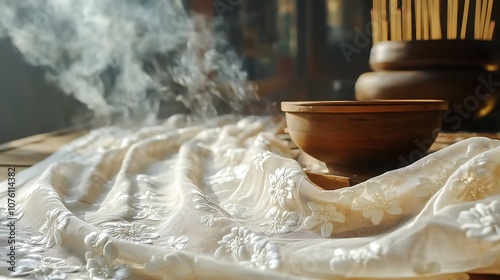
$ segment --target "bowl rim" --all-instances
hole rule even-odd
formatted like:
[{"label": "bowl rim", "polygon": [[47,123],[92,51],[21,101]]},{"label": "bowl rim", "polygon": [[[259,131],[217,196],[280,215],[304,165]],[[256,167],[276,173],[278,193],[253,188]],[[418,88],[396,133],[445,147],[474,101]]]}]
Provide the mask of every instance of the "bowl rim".
[{"label": "bowl rim", "polygon": [[420,99],[418,100],[392,100],[353,101],[309,101],[281,102],[281,111],[288,113],[371,113],[404,112],[435,111],[444,111],[448,110],[448,103],[443,100]]}]

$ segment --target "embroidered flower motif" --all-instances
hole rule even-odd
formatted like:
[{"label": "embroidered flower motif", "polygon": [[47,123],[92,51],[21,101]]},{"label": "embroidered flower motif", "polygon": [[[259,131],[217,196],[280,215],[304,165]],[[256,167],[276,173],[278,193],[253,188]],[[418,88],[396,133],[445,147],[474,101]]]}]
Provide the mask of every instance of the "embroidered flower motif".
[{"label": "embroidered flower motif", "polygon": [[224,253],[231,253],[235,258],[235,259],[239,260],[243,258],[247,252],[246,246],[251,240],[251,239],[257,237],[251,230],[246,227],[233,227],[230,234],[225,235],[218,243],[220,246],[215,253],[216,256],[220,256]]},{"label": "embroidered flower motif", "polygon": [[179,250],[184,250],[188,249],[188,247],[187,242],[189,241],[188,237],[184,236],[179,236],[181,237],[169,237],[166,242],[166,248],[170,249]]},{"label": "embroidered flower motif", "polygon": [[11,276],[18,277],[27,277],[35,279],[67,279],[68,277],[67,273],[71,273],[76,272],[82,268],[80,266],[70,265],[64,260],[60,258],[50,257],[44,257],[40,255],[36,254],[28,254],[25,258],[21,259],[17,262],[17,266],[15,272],[11,273]]},{"label": "embroidered flower motif", "polygon": [[160,202],[163,195],[160,195],[154,192],[152,192],[148,190],[149,191],[147,191],[143,193],[138,193],[134,194],[134,198],[136,199],[143,200],[148,200],[152,202]]},{"label": "embroidered flower motif", "polygon": [[335,205],[331,204],[323,205],[312,202],[308,202],[308,205],[312,212],[310,216],[306,217],[304,221],[304,227],[309,230],[313,229],[315,227],[321,223],[321,233],[323,237],[330,237],[333,230],[333,226],[332,222],[343,223],[345,222],[345,215],[337,211]]},{"label": "embroidered flower motif", "polygon": [[243,219],[247,218],[250,216],[247,212],[250,208],[246,206],[236,203],[231,203],[224,207],[224,210],[228,212],[231,215],[238,218]]},{"label": "embroidered flower motif", "polygon": [[145,266],[146,270],[155,274],[165,276],[164,280],[165,279],[179,279],[194,280],[199,278],[194,269],[194,265],[192,260],[185,256],[175,253],[171,253],[163,256],[152,256],[150,261]]},{"label": "embroidered flower motif", "polygon": [[215,256],[219,257],[228,253],[232,255],[233,259],[244,265],[261,269],[278,269],[281,265],[281,258],[278,246],[266,239],[253,233],[251,230],[245,227],[235,227],[231,229],[231,233],[224,236],[219,243],[220,247],[215,251]]},{"label": "embroidered flower motif", "polygon": [[155,206],[147,204],[134,204],[133,206],[139,209],[138,213],[132,218],[136,220],[147,219],[154,221],[158,221],[162,219],[162,214],[166,213],[165,208],[166,207]]},{"label": "embroidered flower motif", "polygon": [[118,256],[118,252],[116,248],[106,233],[100,233],[92,232],[84,238],[84,243],[89,247],[98,255],[102,255],[106,256],[110,259],[114,260]]},{"label": "embroidered flower motif", "polygon": [[430,196],[434,194],[442,188],[445,182],[440,181],[442,180],[436,179],[432,179],[428,177],[421,177],[418,179],[419,183],[416,187],[416,191],[415,193],[416,197],[425,197]]},{"label": "embroidered flower motif", "polygon": [[297,212],[293,211],[281,211],[277,208],[273,206],[265,216],[267,222],[260,225],[267,235],[277,234],[275,233],[282,234],[288,233],[291,231],[291,227],[297,225],[299,218]]},{"label": "embroidered flower motif", "polygon": [[193,202],[195,206],[195,209],[208,211],[211,215],[206,215],[201,217],[201,223],[207,226],[214,226],[215,222],[225,218],[226,219],[232,219],[230,215],[215,202],[210,198],[204,194],[200,191],[193,191]]},{"label": "embroidered flower motif", "polygon": [[103,231],[113,237],[124,240],[133,242],[142,243],[153,243],[152,239],[156,239],[160,237],[159,233],[153,232],[157,229],[152,226],[146,226],[146,225],[134,222],[133,223],[123,222],[109,222],[101,224],[104,228]]},{"label": "embroidered flower motif", "polygon": [[231,167],[227,167],[222,169],[212,176],[211,176],[207,178],[207,183],[211,185],[222,184],[230,182],[235,180],[239,180],[243,179],[247,171],[248,167],[245,165],[237,165],[239,166]]},{"label": "embroidered flower motif", "polygon": [[461,230],[466,230],[466,236],[469,238],[480,239],[484,239],[490,242],[495,242],[500,241],[500,201],[494,201],[487,205],[480,203],[476,204],[476,206],[467,211],[462,211],[459,215],[457,221],[461,226]]},{"label": "embroidered flower motif", "polygon": [[256,168],[262,170],[260,171],[264,171],[264,165],[267,160],[273,155],[271,152],[267,151],[256,154],[253,158],[253,162]]},{"label": "embroidered flower motif", "polygon": [[487,197],[492,193],[493,181],[492,172],[488,166],[488,160],[484,158],[481,158],[474,160],[467,165],[460,168],[458,172],[458,178],[454,180],[451,185],[451,190],[457,194],[457,199],[461,201],[475,201]]},{"label": "embroidered flower motif", "polygon": [[278,204],[282,207],[285,207],[288,201],[292,200],[293,196],[293,192],[295,187],[295,182],[290,178],[300,173],[299,171],[289,168],[282,167],[277,169],[274,173],[269,175],[269,181],[271,185],[269,192],[272,200],[274,204]]},{"label": "embroidered flower motif", "polygon": [[86,254],[87,263],[86,268],[89,273],[91,279],[99,280],[110,279],[117,280],[126,279],[130,274],[130,270],[126,265],[122,264],[116,264],[110,260],[103,256],[98,255]]},{"label": "embroidered flower motif", "polygon": [[212,215],[206,215],[201,218],[201,223],[206,226],[210,227],[214,225],[215,223],[223,218],[222,216]]},{"label": "embroidered flower motif", "polygon": [[400,201],[395,200],[397,194],[392,186],[390,180],[384,179],[378,183],[371,181],[366,183],[365,188],[366,195],[363,194],[354,200],[351,209],[356,210],[362,210],[364,218],[371,218],[372,224],[379,225],[385,213],[393,215],[397,215],[402,213],[402,210],[400,206]]},{"label": "embroidered flower motif", "polygon": [[254,251],[251,257],[250,266],[263,270],[278,270],[281,266],[281,258],[278,246],[271,242],[265,239],[261,239],[255,243],[254,247]]},{"label": "embroidered flower motif", "polygon": [[344,274],[348,273],[351,269],[364,267],[371,261],[380,259],[380,255],[382,251],[382,246],[374,241],[367,246],[361,248],[355,249],[342,249],[344,248],[335,249],[333,253],[334,257],[330,261],[330,266],[331,270],[340,273]]},{"label": "embroidered flower motif", "polygon": [[445,160],[440,161],[435,159],[430,159],[423,163],[422,166],[424,177],[419,178],[419,183],[416,188],[416,197],[426,197],[435,194],[438,190],[442,188],[448,179],[455,171],[457,167],[465,163],[466,159],[459,159],[454,165],[452,162]]},{"label": "embroidered flower motif", "polygon": [[365,189],[360,186],[355,186],[347,188],[346,189],[339,192],[340,196],[338,199],[339,202],[347,204],[351,204],[353,201],[354,200],[363,193],[364,190]]},{"label": "embroidered flower motif", "polygon": [[60,231],[64,229],[68,225],[69,221],[69,213],[61,211],[60,209],[53,209],[46,214],[47,222],[40,228],[39,232],[44,235],[36,239],[36,243],[40,245],[44,243],[47,248],[53,247],[54,243],[57,245],[62,245],[62,237]]},{"label": "embroidered flower motif", "polygon": [[84,254],[87,261],[86,265],[86,269],[88,272],[91,279],[101,280],[102,279],[124,279],[128,277],[130,273],[129,268],[125,265],[116,263],[115,261],[118,255],[118,251],[107,234],[102,233],[90,232],[84,239],[84,243],[92,249]]},{"label": "embroidered flower motif", "polygon": [[119,191],[118,191],[110,201],[108,204],[109,205],[113,205],[122,203],[126,203],[130,201],[137,202],[135,201],[139,201],[134,197],[133,197],[128,194],[124,194],[123,192]]}]

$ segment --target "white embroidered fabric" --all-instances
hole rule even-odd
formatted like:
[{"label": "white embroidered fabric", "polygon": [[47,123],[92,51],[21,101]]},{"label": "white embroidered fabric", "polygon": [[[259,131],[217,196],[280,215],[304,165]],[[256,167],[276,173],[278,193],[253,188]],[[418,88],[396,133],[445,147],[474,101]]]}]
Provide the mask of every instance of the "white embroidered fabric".
[{"label": "white embroidered fabric", "polygon": [[[390,172],[353,187],[325,192],[308,180],[294,150],[269,129],[270,118],[225,116],[199,124],[182,116],[173,116],[163,124],[133,132],[111,127],[100,129],[67,145],[48,159],[18,174],[15,196],[16,208],[14,221],[6,204],[2,202],[0,273],[5,276],[44,279],[318,279],[379,278],[468,279],[466,272],[500,274],[500,141],[478,138],[463,141],[433,154],[405,168]],[[10,257],[9,228],[15,222],[15,258]],[[8,181],[1,182],[0,202],[8,201]],[[7,270],[15,263],[15,272]]]}]

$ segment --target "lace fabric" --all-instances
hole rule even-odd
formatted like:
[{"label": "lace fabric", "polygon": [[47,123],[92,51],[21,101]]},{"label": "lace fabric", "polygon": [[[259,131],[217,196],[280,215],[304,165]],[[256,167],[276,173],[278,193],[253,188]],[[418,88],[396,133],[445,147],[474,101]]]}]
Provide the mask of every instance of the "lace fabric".
[{"label": "lace fabric", "polygon": [[[16,272],[9,271],[7,227],[2,226],[0,274],[5,276],[50,279],[286,279],[403,278],[439,279],[444,275],[450,279],[467,279],[466,271],[500,274],[500,141],[481,138],[465,140],[424,158],[408,167],[389,172],[353,187],[332,191],[322,190],[308,179],[298,161],[296,151],[266,128],[268,118],[225,116],[200,124],[181,116],[174,116],[161,125],[133,132],[111,127],[98,130],[67,145],[48,159],[19,174],[16,192]],[[8,201],[7,182],[1,182],[0,201]],[[2,224],[9,224],[9,210],[2,207]]]}]

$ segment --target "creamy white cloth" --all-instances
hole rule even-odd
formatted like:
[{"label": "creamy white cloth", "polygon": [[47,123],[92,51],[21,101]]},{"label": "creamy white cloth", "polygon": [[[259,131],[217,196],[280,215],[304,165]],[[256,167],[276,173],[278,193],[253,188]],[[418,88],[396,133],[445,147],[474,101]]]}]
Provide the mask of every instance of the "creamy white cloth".
[{"label": "creamy white cloth", "polygon": [[[161,125],[132,132],[116,128],[102,128],[67,145],[51,157],[18,175],[16,195],[16,272],[10,276],[46,279],[314,279],[428,277],[425,279],[467,279],[469,271],[500,274],[500,142],[482,138],[466,140],[431,155],[408,167],[387,173],[357,186],[336,191],[324,191],[309,181],[296,159],[297,153],[270,131],[268,118],[224,116],[204,123],[195,123],[182,116],[174,116]],[[7,206],[7,181],[1,183],[2,221],[0,274],[9,275],[8,225],[10,216]]]}]

